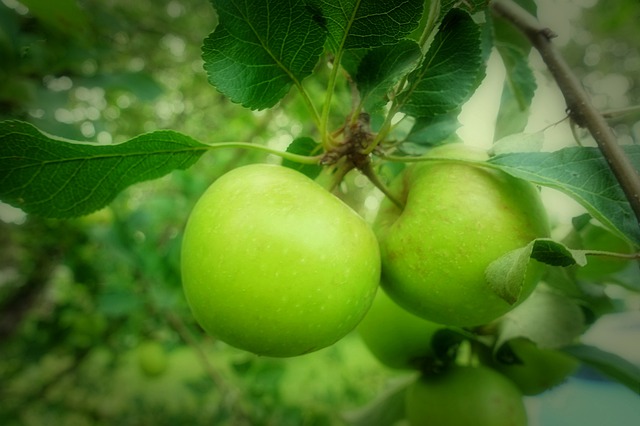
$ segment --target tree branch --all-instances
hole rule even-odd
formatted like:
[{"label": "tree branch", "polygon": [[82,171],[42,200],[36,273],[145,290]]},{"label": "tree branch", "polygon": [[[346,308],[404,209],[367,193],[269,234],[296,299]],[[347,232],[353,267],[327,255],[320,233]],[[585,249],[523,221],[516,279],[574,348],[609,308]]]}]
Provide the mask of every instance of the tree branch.
[{"label": "tree branch", "polygon": [[541,56],[555,80],[565,99],[570,117],[581,127],[586,127],[593,137],[624,192],[640,224],[640,176],[621,147],[617,143],[616,137],[603,116],[591,103],[589,97],[576,76],[550,40],[556,35],[549,29],[543,26],[527,11],[511,0],[494,0],[491,4],[493,12],[507,20],[524,34]]}]

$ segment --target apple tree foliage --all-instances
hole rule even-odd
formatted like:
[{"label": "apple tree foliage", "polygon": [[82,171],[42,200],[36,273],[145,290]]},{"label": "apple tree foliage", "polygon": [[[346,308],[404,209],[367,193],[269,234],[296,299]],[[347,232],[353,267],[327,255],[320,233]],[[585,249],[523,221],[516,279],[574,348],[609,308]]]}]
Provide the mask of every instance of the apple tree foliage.
[{"label": "apple tree foliage", "polygon": [[[496,51],[505,66],[506,75],[495,131],[495,142],[491,157],[483,166],[565,193],[588,212],[574,219],[572,228],[563,235],[539,239],[494,261],[485,272],[491,289],[507,302],[513,301],[521,289],[527,264],[531,258],[549,265],[544,280],[549,291],[508,314],[490,345],[494,358],[511,339],[526,338],[543,347],[559,349],[640,393],[640,370],[614,355],[579,343],[579,336],[602,315],[613,310],[603,291],[593,291],[592,286],[611,283],[639,292],[637,253],[640,242],[640,226],[606,159],[596,147],[578,145],[569,140],[564,148],[544,152],[524,134],[537,82],[529,62],[530,44],[509,22],[493,14],[486,1],[271,0],[257,3],[249,0],[211,0],[217,18],[201,45],[201,56],[213,99],[219,96],[254,113],[243,116],[247,128],[258,125],[247,120],[269,111],[304,109],[307,119],[291,137],[287,150],[231,135],[222,141],[214,135],[226,131],[215,126],[206,129],[215,142],[174,130],[154,129],[117,143],[98,143],[56,136],[24,120],[10,119],[0,122],[0,200],[33,216],[56,219],[79,218],[111,205],[122,190],[192,167],[206,156],[222,156],[227,150],[248,150],[281,157],[283,166],[292,168],[334,189],[347,174],[362,173],[370,179],[370,188],[383,187],[406,164],[421,160],[432,147],[455,140],[461,109],[484,80],[489,54]],[[580,272],[592,262],[624,258],[623,264],[604,275]],[[636,144],[623,147],[635,169],[640,171],[640,150]],[[130,85],[154,92],[153,84],[133,79]],[[395,392],[382,401],[393,411],[399,396]],[[536,5],[530,0],[518,1],[535,17]],[[612,250],[597,246],[601,240],[621,242]],[[364,423],[376,412],[374,407],[353,421]],[[464,335],[475,344],[486,343],[467,330]],[[42,2],[23,2],[47,17],[47,12],[37,9]],[[597,241],[590,230],[595,226],[599,232]],[[61,2],[73,10],[75,2]],[[118,76],[120,83],[134,77]]]}]

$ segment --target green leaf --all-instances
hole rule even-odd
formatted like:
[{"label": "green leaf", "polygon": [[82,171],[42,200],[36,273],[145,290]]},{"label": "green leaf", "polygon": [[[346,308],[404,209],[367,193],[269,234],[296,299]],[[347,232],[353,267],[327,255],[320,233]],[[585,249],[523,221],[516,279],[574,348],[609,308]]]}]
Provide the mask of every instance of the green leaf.
[{"label": "green leaf", "polygon": [[[300,137],[291,142],[286,151],[291,153],[309,156],[317,155],[321,148],[319,144],[311,138],[307,137]],[[296,170],[302,173],[312,179],[314,179],[319,175],[322,170],[322,166],[318,165],[297,163],[297,162],[285,159],[282,163],[283,166]]]},{"label": "green leaf", "polygon": [[[444,17],[451,9],[456,8],[466,9],[469,13],[475,13],[482,10],[487,6],[488,2],[485,0],[463,0],[465,1],[457,0],[440,0],[440,18]],[[435,1],[437,0],[430,0]]]},{"label": "green leaf", "polygon": [[399,102],[402,106],[401,111],[413,116],[422,117],[448,113],[459,108],[471,95],[480,82],[478,77],[483,69],[480,30],[478,26],[467,13],[454,8],[444,19],[420,67],[409,75],[409,83],[407,89],[399,95]]},{"label": "green leaf", "polygon": [[312,0],[311,4],[322,12],[328,35],[328,49],[336,54],[344,49],[371,48],[384,45],[394,44],[409,34],[416,28],[423,12],[424,0],[343,0],[339,1],[317,0]]},{"label": "green leaf", "polygon": [[500,321],[498,340],[495,347],[499,348],[503,343],[516,338],[525,338],[535,342],[538,347],[545,348],[560,348],[573,343],[585,330],[586,326],[585,317],[581,307],[570,298],[554,291],[541,283],[532,294],[521,304],[506,314]]},{"label": "green leaf", "polygon": [[[506,71],[506,79],[503,89],[500,106],[496,122],[495,139],[499,139],[511,134],[519,133],[524,130],[529,118],[529,110],[537,85],[532,71],[528,63],[528,56],[532,46],[528,39],[511,23],[500,17],[495,18],[488,13],[487,17],[491,24],[495,46],[503,61]],[[537,6],[533,0],[515,0],[526,10],[535,17],[537,13]]]},{"label": "green leaf", "polygon": [[88,214],[105,206],[123,189],[135,183],[160,177],[176,169],[186,169],[196,162],[209,147],[177,132],[163,130],[142,135],[120,144],[110,145],[100,145],[64,140],[47,135],[28,123],[16,121],[0,122],[0,199],[29,213],[55,218],[72,217]]},{"label": "green leaf", "polygon": [[578,264],[582,266],[587,263],[585,253],[581,250],[571,250],[561,243],[548,239],[536,239],[524,247],[509,252],[492,262],[485,271],[486,280],[493,291],[500,297],[511,304],[515,303],[519,297],[525,280],[525,276],[531,259],[550,265],[564,267]]},{"label": "green leaf", "polygon": [[490,150],[490,155],[497,155],[518,152],[539,152],[542,150],[544,142],[544,132],[537,132],[535,133],[522,133],[510,134],[496,141],[492,146]]},{"label": "green leaf", "polygon": [[378,47],[368,52],[360,63],[355,78],[365,111],[372,112],[381,109],[388,101],[387,94],[408,72],[412,70],[421,56],[421,50],[417,43],[411,40],[403,40],[395,44]]},{"label": "green leaf", "polygon": [[[425,11],[423,14],[418,26],[408,37],[417,41],[421,40],[426,36],[425,31],[428,30],[427,25],[429,25],[437,27],[451,10],[455,8],[466,11],[472,15],[485,9],[489,3],[485,0],[466,0],[462,1],[458,0],[425,0]],[[430,15],[435,14],[437,15],[434,17]],[[427,42],[429,41],[427,37]]]},{"label": "green leaf", "polygon": [[[495,15],[487,14],[487,19],[492,22],[493,37],[498,44],[507,45],[517,49],[527,54],[533,46],[528,39],[519,29],[506,19],[499,16],[494,18]],[[537,6],[534,0],[513,0],[517,3],[533,16],[537,17]]]},{"label": "green leaf", "polygon": [[[585,207],[589,213],[607,227],[636,244],[640,244],[640,227],[623,192],[599,149],[590,147],[570,147],[552,152],[526,153],[514,153],[498,155],[490,159],[489,163],[498,166],[504,171],[516,177],[558,190],[568,195]],[[623,147],[636,169],[640,171],[640,146],[635,145]]]},{"label": "green leaf", "polygon": [[562,348],[563,351],[577,358],[586,364],[612,379],[624,385],[634,392],[640,395],[640,367],[617,355],[602,350],[593,346],[580,344]]},{"label": "green leaf", "polygon": [[452,136],[461,125],[457,118],[460,112],[458,109],[449,113],[433,116],[416,118],[415,122],[405,141],[400,147],[403,152],[413,155],[422,155],[429,149],[442,143],[447,139]]},{"label": "green leaf", "polygon": [[500,44],[496,42],[497,49],[501,56],[506,69],[506,80],[503,89],[500,106],[496,122],[495,139],[499,139],[509,135],[519,133],[524,130],[529,118],[529,109],[537,87],[535,77],[528,63],[527,53],[507,44]]},{"label": "green leaf", "polygon": [[548,239],[536,239],[532,244],[531,257],[543,263],[553,266],[565,267],[574,265],[583,266],[587,264],[586,256],[584,250],[573,250],[558,242]]},{"label": "green leaf", "polygon": [[521,111],[528,109],[534,96],[537,85],[532,71],[528,64],[528,53],[510,45],[504,44],[496,44],[497,49],[503,60],[507,72],[506,79],[506,84],[518,106]]},{"label": "green leaf", "polygon": [[83,8],[79,7],[77,0],[58,0],[54,2],[47,0],[21,0],[21,3],[29,8],[29,12],[38,18],[45,24],[63,33],[79,37],[88,32],[91,24]]},{"label": "green leaf", "polygon": [[324,29],[318,21],[318,16],[300,0],[276,0],[255,2],[248,0],[218,0],[213,2],[219,17],[219,25],[205,40],[202,49],[205,69],[210,83],[231,100],[251,109],[262,109],[272,107],[289,91],[292,85],[300,86],[302,80],[312,72],[322,52],[326,34]]},{"label": "green leaf", "polygon": [[343,70],[347,72],[352,79],[355,80],[355,76],[357,75],[360,64],[365,56],[369,53],[370,49],[350,49],[352,50],[345,51],[342,57],[341,64]]}]

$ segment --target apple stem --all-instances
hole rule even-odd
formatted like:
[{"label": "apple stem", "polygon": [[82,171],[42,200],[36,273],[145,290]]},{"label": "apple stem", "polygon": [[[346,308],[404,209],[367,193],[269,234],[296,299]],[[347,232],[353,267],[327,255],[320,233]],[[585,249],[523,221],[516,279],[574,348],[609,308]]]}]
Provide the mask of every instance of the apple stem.
[{"label": "apple stem", "polygon": [[378,176],[373,169],[370,162],[369,162],[358,168],[371,182],[375,186],[391,201],[401,210],[404,210],[405,204],[397,198],[381,180]]},{"label": "apple stem", "polygon": [[491,4],[494,14],[502,17],[508,21],[528,38],[533,47],[537,50],[554,78],[565,99],[569,116],[578,126],[587,128],[593,137],[624,192],[640,224],[640,176],[627,156],[617,141],[615,135],[602,114],[593,106],[588,95],[578,79],[551,41],[555,35],[549,28],[542,26],[534,16],[512,0],[494,0]]},{"label": "apple stem", "polygon": [[315,181],[329,192],[334,192],[343,179],[354,167],[352,163],[345,161],[340,161],[340,162],[329,167],[323,167],[321,173],[316,177]]}]

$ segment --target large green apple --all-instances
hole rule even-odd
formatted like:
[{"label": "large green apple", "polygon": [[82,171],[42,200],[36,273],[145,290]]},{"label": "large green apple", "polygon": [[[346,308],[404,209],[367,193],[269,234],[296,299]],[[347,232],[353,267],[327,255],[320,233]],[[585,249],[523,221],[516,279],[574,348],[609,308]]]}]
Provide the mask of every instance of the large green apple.
[{"label": "large green apple", "polygon": [[491,366],[514,382],[524,395],[534,395],[539,394],[565,381],[568,376],[576,371],[579,366],[578,360],[564,353],[554,349],[538,347],[535,343],[527,339],[519,338],[510,341],[501,348]]},{"label": "large green apple", "polygon": [[408,386],[406,397],[406,416],[410,426],[429,426],[433,425],[454,426],[526,426],[527,416],[521,394],[514,384],[499,373],[486,367],[470,367],[456,366],[440,374],[421,377]]},{"label": "large green apple", "polygon": [[382,363],[392,368],[405,369],[433,369],[453,360],[455,352],[454,348],[462,339],[461,335],[445,326],[425,320],[405,310],[387,296],[384,291],[378,291],[371,307],[357,328],[360,336],[371,353]]},{"label": "large green apple", "polygon": [[[383,203],[376,219],[375,229],[381,246],[383,286],[393,299],[408,310],[426,319],[439,323],[458,326],[475,326],[488,323],[510,310],[530,294],[539,278],[541,266],[534,261],[530,261],[529,272],[517,303],[512,306],[495,294],[485,281],[485,270],[489,264],[509,251],[523,247],[536,238],[549,236],[549,227],[547,217],[537,188],[528,182],[510,176],[503,172],[465,163],[427,161],[408,167],[390,187],[406,205],[402,211],[386,199]],[[487,154],[457,143],[431,150],[431,156],[483,161]]]},{"label": "large green apple", "polygon": [[377,241],[369,225],[347,205],[313,181],[296,171],[276,165],[255,164],[238,168],[224,175],[211,185],[196,204],[186,226],[182,248],[182,276],[184,291],[195,318],[207,332],[231,345],[257,354],[282,357],[304,354],[333,344],[356,326],[371,305],[380,279],[380,259]]}]

